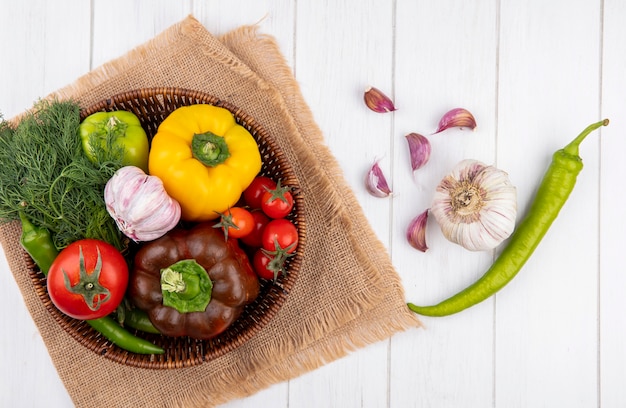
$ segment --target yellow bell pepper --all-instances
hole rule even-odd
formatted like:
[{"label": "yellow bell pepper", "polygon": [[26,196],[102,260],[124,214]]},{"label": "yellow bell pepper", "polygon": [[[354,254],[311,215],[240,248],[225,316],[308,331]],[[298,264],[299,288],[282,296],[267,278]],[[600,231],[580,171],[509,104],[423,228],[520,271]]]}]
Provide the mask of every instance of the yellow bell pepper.
[{"label": "yellow bell pepper", "polygon": [[262,163],[257,143],[251,134],[243,127],[237,124],[231,112],[223,108],[202,104],[198,104],[175,109],[160,125],[153,139],[149,156],[149,173],[161,179],[168,194],[180,203],[182,212],[181,219],[188,221],[204,221],[217,218],[218,214],[235,205],[244,191],[260,171]]}]

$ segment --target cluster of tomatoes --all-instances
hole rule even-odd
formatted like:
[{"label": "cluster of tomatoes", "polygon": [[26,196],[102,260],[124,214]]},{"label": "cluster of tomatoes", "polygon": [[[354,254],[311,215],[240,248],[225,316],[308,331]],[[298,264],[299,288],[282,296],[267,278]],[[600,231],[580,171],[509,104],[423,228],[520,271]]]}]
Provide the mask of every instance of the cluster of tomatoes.
[{"label": "cluster of tomatoes", "polygon": [[294,205],[293,196],[288,186],[284,186],[270,178],[265,176],[257,176],[242,194],[242,199],[237,206],[230,208],[221,214],[220,222],[215,225],[221,227],[227,237],[237,238],[249,250],[252,266],[258,276],[263,279],[275,280],[279,273],[285,273],[284,267],[286,259],[294,254],[298,244],[298,232],[296,226],[286,218],[291,212]]}]

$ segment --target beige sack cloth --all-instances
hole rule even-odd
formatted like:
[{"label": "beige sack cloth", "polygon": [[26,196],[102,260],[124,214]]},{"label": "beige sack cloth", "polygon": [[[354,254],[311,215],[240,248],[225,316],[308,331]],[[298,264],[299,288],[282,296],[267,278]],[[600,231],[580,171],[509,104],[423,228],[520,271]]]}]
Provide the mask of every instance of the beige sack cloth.
[{"label": "beige sack cloth", "polygon": [[[324,143],[323,138],[276,43],[271,37],[259,34],[255,27],[241,27],[219,38],[213,37],[194,17],[190,16],[145,44],[87,74],[49,97],[72,98],[87,106],[115,94],[139,88],[169,86],[203,91],[240,107],[276,138],[295,170],[304,194],[307,225],[307,242],[299,278],[281,310],[260,333],[237,349],[215,360],[190,368],[162,370],[132,368],[97,355],[74,340],[52,319],[33,289],[18,241],[20,232],[19,223],[4,225],[0,230],[0,238],[11,269],[59,374],[76,406],[97,407],[212,406],[250,395],[275,383],[291,379],[366,345],[388,338],[396,332],[420,326],[420,321],[407,309],[400,280],[383,245],[377,240],[352,192],[343,178],[338,164]],[[84,367],[98,367],[99,388],[87,387]]]}]

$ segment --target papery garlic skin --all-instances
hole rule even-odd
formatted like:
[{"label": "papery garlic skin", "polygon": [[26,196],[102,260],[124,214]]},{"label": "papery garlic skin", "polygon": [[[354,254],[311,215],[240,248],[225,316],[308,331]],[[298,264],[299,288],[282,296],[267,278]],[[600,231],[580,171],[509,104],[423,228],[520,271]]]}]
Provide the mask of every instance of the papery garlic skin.
[{"label": "papery garlic skin", "polygon": [[377,160],[372,166],[368,172],[365,179],[365,185],[367,190],[371,195],[376,197],[383,198],[389,196],[392,192],[380,167]]},{"label": "papery garlic skin", "polygon": [[441,228],[443,235],[449,240],[462,246],[470,251],[481,251],[493,249],[510,236],[514,229],[517,213],[517,200],[516,189],[510,181],[507,173],[494,167],[476,160],[468,159],[460,162],[449,175],[445,176],[437,187],[430,210]]},{"label": "papery garlic skin", "polygon": [[119,229],[128,237],[137,242],[154,240],[164,235],[179,223],[181,215],[181,208],[178,202],[167,194],[160,179],[155,176],[146,175],[140,168],[132,166],[126,166],[119,169],[105,185],[104,196],[107,210],[116,223]]}]

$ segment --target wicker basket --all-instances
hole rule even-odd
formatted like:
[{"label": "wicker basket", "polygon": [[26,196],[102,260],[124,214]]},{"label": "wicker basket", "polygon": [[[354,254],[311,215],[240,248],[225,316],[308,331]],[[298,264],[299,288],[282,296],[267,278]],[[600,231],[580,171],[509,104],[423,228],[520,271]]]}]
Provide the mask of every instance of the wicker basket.
[{"label": "wicker basket", "polygon": [[176,108],[193,104],[209,104],[225,108],[232,112],[238,123],[248,129],[257,141],[263,162],[261,174],[281,180],[283,184],[293,187],[294,209],[288,217],[297,227],[299,235],[299,251],[287,260],[287,275],[278,277],[276,282],[261,281],[261,291],[255,302],[247,306],[242,314],[227,330],[217,337],[209,340],[197,340],[186,337],[176,338],[138,332],[133,333],[164,348],[164,355],[141,355],[126,351],[113,344],[83,321],[70,318],[59,311],[50,300],[46,286],[46,279],[28,255],[26,257],[30,275],[36,291],[48,311],[64,330],[85,347],[109,359],[126,365],[144,368],[165,369],[193,366],[216,358],[235,349],[253,336],[274,317],[286,299],[297,278],[302,260],[302,250],[305,244],[305,220],[303,216],[303,199],[297,179],[282,151],[269,134],[257,124],[255,120],[231,104],[201,92],[175,88],[151,88],[127,92],[111,97],[83,110],[80,114],[82,118],[99,111],[127,110],[137,114],[150,139],[155,134],[160,123]]}]

